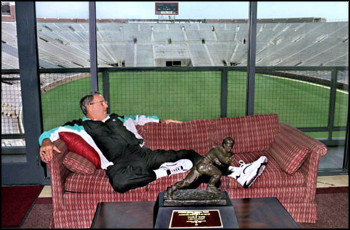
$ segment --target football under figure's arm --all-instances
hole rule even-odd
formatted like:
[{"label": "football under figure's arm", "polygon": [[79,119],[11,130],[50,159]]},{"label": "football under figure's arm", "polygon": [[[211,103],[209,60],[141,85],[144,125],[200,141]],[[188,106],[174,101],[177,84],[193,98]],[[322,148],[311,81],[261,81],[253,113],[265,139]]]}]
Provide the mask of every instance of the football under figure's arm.
[{"label": "football under figure's arm", "polygon": [[232,155],[228,156],[226,155],[227,153],[222,148],[218,147],[217,146],[215,150],[214,153],[215,151],[215,156],[218,158],[221,163],[230,164],[233,162],[231,157],[233,157]]}]

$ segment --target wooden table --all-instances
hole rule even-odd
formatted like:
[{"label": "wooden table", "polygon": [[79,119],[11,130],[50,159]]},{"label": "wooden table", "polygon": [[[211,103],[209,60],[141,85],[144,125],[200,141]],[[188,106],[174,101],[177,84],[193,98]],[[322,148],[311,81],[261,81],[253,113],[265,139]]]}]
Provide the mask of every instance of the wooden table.
[{"label": "wooden table", "polygon": [[[240,228],[299,228],[298,224],[293,219],[276,198],[246,198],[244,199],[231,199],[236,215],[238,222]],[[153,228],[153,209],[155,202],[146,201],[144,202],[104,202],[98,204],[91,228]]]}]

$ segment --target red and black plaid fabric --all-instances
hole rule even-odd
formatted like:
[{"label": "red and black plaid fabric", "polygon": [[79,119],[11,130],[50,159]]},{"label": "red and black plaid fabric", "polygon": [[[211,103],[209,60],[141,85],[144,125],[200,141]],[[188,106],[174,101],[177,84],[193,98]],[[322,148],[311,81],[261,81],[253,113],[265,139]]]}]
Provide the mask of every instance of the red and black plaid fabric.
[{"label": "red and black plaid fabric", "polygon": [[286,173],[291,174],[295,173],[299,169],[306,158],[307,154],[309,154],[310,150],[299,142],[295,141],[289,133],[284,132],[280,132],[276,137],[274,143],[269,150],[269,153],[278,164]]},{"label": "red and black plaid fabric", "polygon": [[63,163],[70,171],[81,174],[92,174],[95,172],[96,168],[92,162],[91,162],[86,158],[73,152],[68,152],[70,153],[67,153],[63,161]]},{"label": "red and black plaid fabric", "polygon": [[148,123],[140,129],[140,134],[144,139],[146,146],[153,150],[159,149],[172,150],[192,149],[201,155],[205,155],[210,149],[213,145],[212,141],[211,122],[210,120],[194,120],[190,121],[178,124],[178,123],[165,124],[159,123]]},{"label": "red and black plaid fabric", "polygon": [[92,174],[83,174],[73,173],[69,175],[66,179],[65,186],[66,191],[72,192],[91,193],[113,193],[115,192],[109,182],[109,180],[104,170],[100,169],[98,169]]},{"label": "red and black plaid fabric", "polygon": [[223,139],[228,136],[232,137],[235,141],[234,147],[232,151],[235,153],[256,152],[268,150],[279,130],[279,123],[277,114],[269,114],[265,115],[256,115],[240,117],[230,118],[221,118],[212,120],[213,125],[215,134],[215,144],[221,144]]}]

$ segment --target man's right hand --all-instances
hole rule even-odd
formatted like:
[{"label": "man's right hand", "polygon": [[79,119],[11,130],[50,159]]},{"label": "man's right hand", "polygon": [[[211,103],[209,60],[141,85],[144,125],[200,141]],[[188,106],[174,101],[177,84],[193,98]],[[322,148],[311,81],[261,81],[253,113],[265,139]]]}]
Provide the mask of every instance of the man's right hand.
[{"label": "man's right hand", "polygon": [[40,157],[43,162],[47,163],[52,160],[53,156],[53,151],[55,151],[59,153],[61,153],[61,151],[52,143],[50,139],[44,139],[40,148],[39,153]]}]

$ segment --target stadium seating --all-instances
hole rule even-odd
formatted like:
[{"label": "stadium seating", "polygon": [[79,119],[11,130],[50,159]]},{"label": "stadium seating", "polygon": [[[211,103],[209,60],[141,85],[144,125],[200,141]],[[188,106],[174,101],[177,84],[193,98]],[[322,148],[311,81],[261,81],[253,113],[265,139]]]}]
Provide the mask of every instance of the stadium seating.
[{"label": "stadium seating", "polygon": [[[115,66],[118,61],[125,60],[125,67],[157,66],[161,63],[154,61],[165,57],[158,57],[159,53],[152,53],[153,47],[166,44],[179,45],[186,45],[189,50],[188,54],[192,66],[224,66],[223,60],[234,65],[243,66],[247,63],[248,23],[114,23],[97,23],[97,42],[102,56],[98,56],[101,67]],[[348,59],[343,53],[348,47],[348,22],[320,22],[308,23],[304,22],[286,23],[257,23],[257,54],[256,58],[258,66],[312,66],[347,65]],[[69,68],[89,67],[89,36],[88,23],[70,23],[38,22],[39,54],[41,59],[52,65]],[[16,37],[16,22],[2,22],[3,31],[2,39],[7,45],[17,48]],[[11,62],[10,58],[3,58],[2,62],[4,66],[8,66],[6,62]]]}]

